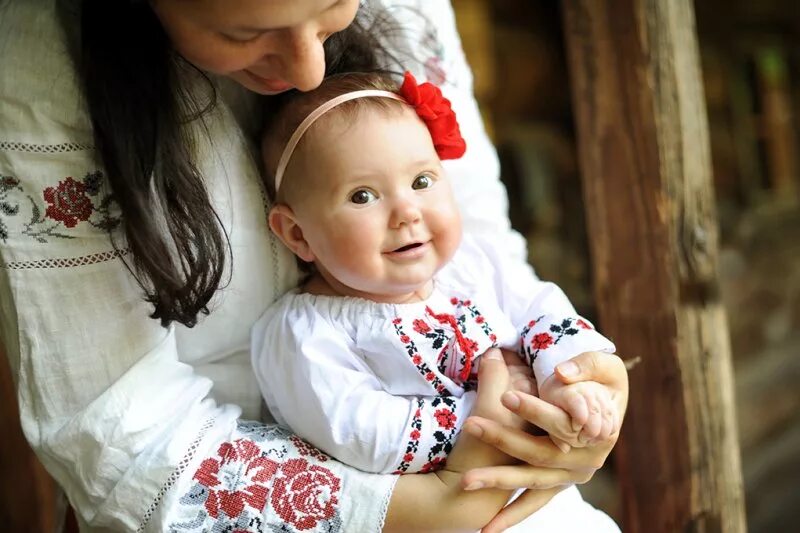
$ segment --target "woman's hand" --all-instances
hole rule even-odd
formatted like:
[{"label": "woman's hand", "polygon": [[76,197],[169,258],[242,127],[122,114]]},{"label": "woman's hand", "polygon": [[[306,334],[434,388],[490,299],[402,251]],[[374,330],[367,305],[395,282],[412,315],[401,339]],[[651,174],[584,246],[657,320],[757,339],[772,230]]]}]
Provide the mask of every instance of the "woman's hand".
[{"label": "woman's hand", "polygon": [[[501,531],[519,522],[539,509],[561,490],[569,485],[586,483],[604,463],[618,437],[618,433],[595,447],[576,449],[564,454],[547,436],[533,435],[514,427],[509,427],[488,418],[472,416],[466,422],[463,430],[524,463],[520,465],[477,468],[467,472],[462,479],[463,487],[499,488],[508,489],[525,488],[529,489],[504,509],[483,529],[484,533]],[[612,401],[616,403],[620,417],[624,416],[628,398],[627,372],[621,359],[616,355],[599,352],[587,352],[557,366],[556,375],[562,383],[569,384],[584,381],[594,381],[606,385],[611,392]],[[518,356],[509,352],[504,354],[509,368],[516,391],[503,393],[502,402],[506,408],[546,432],[556,432],[571,428],[570,416],[560,408],[549,404],[530,393],[520,390],[523,381],[513,367],[520,364]]]}]

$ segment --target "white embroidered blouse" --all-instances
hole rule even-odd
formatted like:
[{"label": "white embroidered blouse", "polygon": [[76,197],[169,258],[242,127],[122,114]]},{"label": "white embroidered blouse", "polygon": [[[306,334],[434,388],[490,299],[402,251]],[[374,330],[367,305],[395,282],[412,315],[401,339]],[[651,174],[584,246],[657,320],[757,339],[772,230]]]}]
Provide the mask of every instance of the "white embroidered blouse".
[{"label": "white embroidered blouse", "polygon": [[[64,489],[84,531],[175,531],[240,530],[379,531],[396,477],[369,475],[327,458],[287,432],[255,421],[260,415],[261,395],[250,367],[250,327],[275,299],[297,284],[298,274],[293,258],[269,233],[256,161],[254,97],[234,83],[217,79],[218,105],[198,123],[197,163],[232,245],[231,280],[212,301],[212,312],[193,328],[161,327],[122,260],[130,260],[120,229],[120,219],[93,144],[92,130],[55,4],[68,5],[68,0],[30,0],[0,3],[0,334],[13,374],[23,431],[42,463]],[[387,8],[404,30],[391,33],[390,49],[417,77],[439,83],[456,110],[469,148],[465,158],[444,164],[460,181],[456,193],[463,210],[466,233],[491,235],[509,261],[525,262],[524,241],[510,229],[496,155],[485,133],[472,91],[472,78],[461,49],[450,4],[445,0],[365,0],[362,7]],[[121,246],[115,251],[107,234],[110,229]]]},{"label": "white embroidered blouse", "polygon": [[407,304],[385,304],[352,297],[318,296],[291,290],[270,308],[253,329],[253,366],[267,405],[278,422],[340,461],[369,472],[386,473],[428,472],[442,464],[473,404],[478,356],[493,345],[518,351],[531,364],[539,384],[552,373],[557,364],[585,351],[614,351],[614,345],[577,314],[562,291],[554,284],[536,280],[527,265],[509,260],[487,240],[466,236],[454,258],[435,276],[433,293],[424,301]]}]

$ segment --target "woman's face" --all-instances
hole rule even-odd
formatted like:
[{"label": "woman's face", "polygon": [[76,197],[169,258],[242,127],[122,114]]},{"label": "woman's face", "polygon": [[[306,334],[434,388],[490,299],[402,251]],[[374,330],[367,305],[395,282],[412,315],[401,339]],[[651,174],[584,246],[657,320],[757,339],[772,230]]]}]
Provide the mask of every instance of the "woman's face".
[{"label": "woman's face", "polygon": [[345,28],[353,21],[360,0],[152,0],[152,6],[177,51],[186,59],[202,70],[230,77],[252,91],[266,95],[275,94],[294,88],[305,91],[315,88],[321,83],[325,69],[323,43],[328,36]]}]

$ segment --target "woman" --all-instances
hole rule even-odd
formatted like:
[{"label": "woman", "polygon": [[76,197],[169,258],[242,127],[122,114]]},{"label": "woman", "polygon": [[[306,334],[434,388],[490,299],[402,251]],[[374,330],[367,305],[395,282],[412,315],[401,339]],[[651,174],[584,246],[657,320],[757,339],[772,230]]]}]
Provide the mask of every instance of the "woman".
[{"label": "woman", "polygon": [[[291,255],[278,246],[268,230],[252,143],[260,118],[254,93],[273,95],[294,87],[305,91],[319,84],[326,69],[323,42],[328,41],[328,70],[375,67],[380,46],[354,23],[358,0],[184,0],[59,2],[38,0],[3,4],[0,13],[0,48],[5,76],[0,81],[0,300],[4,343],[16,379],[23,429],[36,453],[67,494],[84,530],[281,530],[368,531],[425,527],[413,522],[422,475],[397,477],[368,475],[333,462],[282,431],[250,420],[259,419],[260,395],[249,370],[249,328],[266,306],[298,279]],[[372,1],[375,11],[387,4],[405,32],[386,32],[387,57],[419,60],[417,71],[440,83],[459,114],[471,152],[449,171],[459,176],[466,231],[489,232],[521,261],[525,256],[520,237],[509,230],[495,154],[482,129],[448,1]],[[501,427],[489,419],[477,419],[466,428],[528,464],[506,470],[471,471],[464,481],[490,486],[555,488],[528,492],[499,516],[491,527],[507,526],[530,514],[566,484],[586,481],[610,450],[578,451],[559,457],[545,440]],[[624,370],[615,357],[584,353],[571,380],[592,379],[617,385],[622,407],[628,398]],[[521,414],[546,429],[564,420],[527,396]]]}]

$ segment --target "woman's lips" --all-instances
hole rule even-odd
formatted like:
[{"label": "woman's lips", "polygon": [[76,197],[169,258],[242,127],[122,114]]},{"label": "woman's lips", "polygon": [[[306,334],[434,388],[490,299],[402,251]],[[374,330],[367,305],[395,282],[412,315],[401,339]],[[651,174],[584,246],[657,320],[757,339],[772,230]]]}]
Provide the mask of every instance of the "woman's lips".
[{"label": "woman's lips", "polygon": [[292,85],[284,81],[280,80],[267,79],[257,75],[248,70],[243,70],[249,77],[266,91],[274,93],[278,93],[286,91],[292,88]]}]

